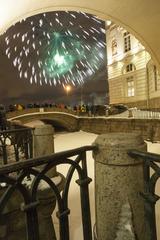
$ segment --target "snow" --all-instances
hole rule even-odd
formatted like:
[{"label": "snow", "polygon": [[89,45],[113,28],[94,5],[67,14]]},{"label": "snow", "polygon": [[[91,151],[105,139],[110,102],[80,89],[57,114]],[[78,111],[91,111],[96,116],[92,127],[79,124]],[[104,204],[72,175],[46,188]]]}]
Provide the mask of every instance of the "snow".
[{"label": "snow", "polygon": [[93,143],[97,136],[97,134],[89,133],[81,131],[77,132],[66,132],[57,134],[54,136],[55,144],[55,152],[67,150],[83,146],[90,145]]}]

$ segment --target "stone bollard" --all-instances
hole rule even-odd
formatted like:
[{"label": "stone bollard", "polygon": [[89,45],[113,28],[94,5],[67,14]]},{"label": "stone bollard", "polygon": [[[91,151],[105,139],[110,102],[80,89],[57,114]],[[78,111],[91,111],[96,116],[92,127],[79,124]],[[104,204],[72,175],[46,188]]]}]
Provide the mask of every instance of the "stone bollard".
[{"label": "stone bollard", "polygon": [[[120,214],[123,206],[128,203],[130,204],[132,213],[133,219],[134,232],[138,239],[148,240],[149,233],[147,234],[146,224],[144,216],[144,202],[142,198],[139,193],[143,191],[144,187],[143,176],[143,165],[142,161],[132,159],[127,153],[128,149],[146,150],[146,145],[140,135],[133,133],[112,133],[108,134],[105,134],[98,136],[94,143],[94,145],[98,146],[98,151],[93,152],[93,156],[95,160],[95,174],[96,218],[96,222],[97,240],[114,240],[116,237],[116,233],[118,228],[118,224],[120,220]],[[126,239],[122,237],[122,240]]]},{"label": "stone bollard", "polygon": [[[33,157],[40,157],[49,155],[54,153],[54,136],[53,138],[54,133],[54,129],[51,125],[45,124],[43,125],[41,125],[35,126],[35,129],[33,135]],[[56,168],[52,168],[52,169],[48,171],[47,175],[50,177],[57,175],[56,170]],[[45,166],[41,166],[36,169],[43,170],[41,169]]]}]

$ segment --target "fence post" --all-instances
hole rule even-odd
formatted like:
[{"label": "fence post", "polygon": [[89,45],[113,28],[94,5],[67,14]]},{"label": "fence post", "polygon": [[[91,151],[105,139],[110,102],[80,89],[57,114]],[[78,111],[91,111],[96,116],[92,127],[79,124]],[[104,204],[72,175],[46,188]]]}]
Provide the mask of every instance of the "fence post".
[{"label": "fence post", "polygon": [[[34,158],[44,156],[46,156],[54,153],[54,129],[51,125],[45,124],[43,125],[41,125],[35,126],[35,129],[33,133],[33,156]],[[52,177],[56,175],[56,167],[48,171],[47,175],[50,177]],[[40,166],[39,169],[42,170],[43,166]]]},{"label": "fence post", "polygon": [[[45,124],[44,125],[40,125],[36,126],[33,135],[33,157],[38,157],[50,155],[54,153],[54,129],[51,125]],[[46,193],[41,196],[40,202],[41,216],[43,220],[40,227],[39,226],[40,232],[40,236],[41,236],[40,240],[42,239],[51,240],[51,239],[55,240],[56,238],[54,231],[54,226],[51,215],[53,212],[55,208],[56,203],[56,199],[52,194],[52,198]],[[46,175],[52,179],[53,181],[54,177],[58,177],[59,179],[58,187],[60,191],[64,188],[64,184],[65,180],[64,176],[56,171],[56,167],[52,167],[47,173]],[[43,183],[41,183],[43,191],[43,193],[45,189],[47,184]],[[42,170],[44,167],[44,165],[40,165],[37,169]],[[47,228],[47,233],[46,231]]]},{"label": "fence post", "polygon": [[138,239],[149,240],[146,226],[144,208],[144,201],[139,193],[143,191],[144,187],[143,172],[143,162],[139,160],[135,160],[128,156],[127,151],[130,149],[146,150],[146,145],[140,135],[133,133],[113,133],[109,134],[105,134],[98,136],[93,145],[97,145],[99,150],[94,152],[93,156],[95,160],[95,182],[96,222],[97,240],[113,240],[116,238],[116,234],[120,218],[120,214],[124,205],[129,203],[131,212],[133,217],[134,234]]}]

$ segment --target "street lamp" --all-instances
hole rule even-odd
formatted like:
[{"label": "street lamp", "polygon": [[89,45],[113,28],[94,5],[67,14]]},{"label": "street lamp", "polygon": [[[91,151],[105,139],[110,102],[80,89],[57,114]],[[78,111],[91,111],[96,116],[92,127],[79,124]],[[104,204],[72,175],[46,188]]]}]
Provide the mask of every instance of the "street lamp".
[{"label": "street lamp", "polygon": [[83,104],[83,86],[81,82],[80,89],[80,103],[82,107]]},{"label": "street lamp", "polygon": [[71,86],[70,85],[66,85],[64,88],[66,92],[67,96],[67,101],[69,105],[69,96],[68,98],[69,93],[71,90]]},{"label": "street lamp", "polygon": [[65,89],[68,97],[68,95],[71,89],[71,87],[72,86],[68,85],[66,87],[65,85]]}]

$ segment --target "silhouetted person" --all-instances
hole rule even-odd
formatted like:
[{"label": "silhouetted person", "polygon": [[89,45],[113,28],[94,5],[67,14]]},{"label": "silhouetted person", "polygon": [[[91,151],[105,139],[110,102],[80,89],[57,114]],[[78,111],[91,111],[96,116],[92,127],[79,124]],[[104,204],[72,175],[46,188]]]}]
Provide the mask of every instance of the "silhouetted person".
[{"label": "silhouetted person", "polygon": [[9,107],[9,111],[12,112],[16,110],[14,105],[10,104]]},{"label": "silhouetted person", "polygon": [[7,125],[6,112],[5,108],[1,103],[0,106],[0,130],[6,130]]}]

